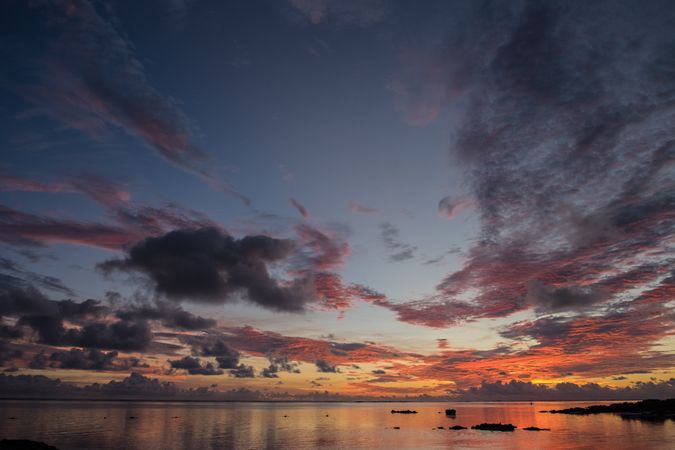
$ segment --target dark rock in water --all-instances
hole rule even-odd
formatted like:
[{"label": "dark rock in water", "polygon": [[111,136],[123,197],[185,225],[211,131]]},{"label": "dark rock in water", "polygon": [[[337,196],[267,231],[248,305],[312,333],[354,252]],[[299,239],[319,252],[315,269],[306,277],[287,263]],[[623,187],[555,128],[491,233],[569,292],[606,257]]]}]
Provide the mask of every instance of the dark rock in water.
[{"label": "dark rock in water", "polygon": [[631,403],[626,402],[607,405],[595,405],[584,408],[578,407],[559,410],[550,410],[549,413],[554,414],[565,414],[584,415],[604,413],[620,413],[622,418],[643,420],[662,421],[669,419],[675,420],[675,399],[669,399],[665,400],[647,400]]},{"label": "dark rock in water", "polygon": [[489,431],[493,431],[510,432],[514,431],[517,427],[511,424],[505,424],[497,423],[499,424],[489,423],[484,423],[470,427],[473,429]]},{"label": "dark rock in water", "polygon": [[46,444],[42,442],[29,440],[17,439],[2,439],[0,442],[0,450],[58,450],[57,448]]},{"label": "dark rock in water", "polygon": [[391,410],[391,414],[417,414],[417,411],[411,410]]},{"label": "dark rock in water", "polygon": [[456,414],[456,410],[454,409],[446,409],[445,411],[445,415],[450,416],[455,416]]},{"label": "dark rock in water", "polygon": [[8,416],[8,420],[16,420],[17,418],[13,416],[9,417]]},{"label": "dark rock in water", "polygon": [[437,429],[446,429],[442,426],[438,426]]},{"label": "dark rock in water", "polygon": [[547,413],[550,411],[546,410],[541,410],[538,412],[543,413]]},{"label": "dark rock in water", "polygon": [[458,425],[453,426],[448,428],[450,430],[463,430],[468,428]]},{"label": "dark rock in water", "polygon": [[135,419],[138,417],[134,416],[129,416],[128,419]]},{"label": "dark rock in water", "polygon": [[397,430],[401,428],[398,426],[394,426],[393,429],[397,429]]},{"label": "dark rock in water", "polygon": [[548,428],[539,428],[534,426],[530,426],[530,427],[523,428],[523,430],[532,431],[550,431],[550,429]]}]

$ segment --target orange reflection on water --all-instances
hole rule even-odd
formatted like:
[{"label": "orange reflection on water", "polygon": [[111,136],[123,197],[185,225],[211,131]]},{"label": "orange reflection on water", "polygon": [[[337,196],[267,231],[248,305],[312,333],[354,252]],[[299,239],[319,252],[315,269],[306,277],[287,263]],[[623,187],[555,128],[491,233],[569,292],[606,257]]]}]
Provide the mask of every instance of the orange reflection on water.
[{"label": "orange reflection on water", "polygon": [[[675,420],[657,424],[622,419],[614,415],[576,416],[542,413],[541,409],[558,409],[571,406],[570,402],[502,403],[174,403],[148,402],[29,402],[8,401],[0,403],[3,418],[0,422],[0,437],[42,440],[61,449],[127,449],[158,450],[162,449],[263,448],[296,449],[325,448],[470,448],[489,447],[494,449],[643,448],[669,448],[675,440]],[[515,432],[507,433],[472,430],[451,431],[447,428],[454,425],[472,426],[483,422],[511,423],[519,427]],[[415,409],[419,414],[391,414],[390,409]],[[456,418],[445,417],[444,408],[456,408]],[[530,425],[552,431],[532,432],[521,430]],[[591,404],[578,402],[575,406]]]}]

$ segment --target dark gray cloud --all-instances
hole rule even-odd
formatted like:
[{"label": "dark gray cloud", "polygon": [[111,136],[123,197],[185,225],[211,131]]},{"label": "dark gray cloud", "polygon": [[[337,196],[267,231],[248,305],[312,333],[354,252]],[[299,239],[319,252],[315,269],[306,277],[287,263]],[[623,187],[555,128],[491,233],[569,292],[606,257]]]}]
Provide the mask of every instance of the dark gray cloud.
[{"label": "dark gray cloud", "polygon": [[414,258],[417,250],[417,247],[405,243],[400,240],[398,228],[388,222],[384,222],[379,225],[383,242],[388,253],[388,262],[400,262]]},{"label": "dark gray cloud", "polygon": [[339,370],[336,366],[332,365],[327,361],[323,359],[320,359],[314,362],[318,371],[324,373],[335,373],[339,372]]},{"label": "dark gray cloud", "polygon": [[225,372],[221,369],[216,367],[213,363],[209,362],[202,364],[199,358],[195,358],[190,356],[186,356],[178,360],[170,360],[168,361],[173,369],[182,369],[187,371],[191,375],[221,375]]},{"label": "dark gray cloud", "polygon": [[117,351],[106,352],[96,349],[85,349],[73,348],[68,351],[55,351],[47,358],[43,352],[37,353],[29,363],[29,367],[36,369],[44,368],[48,365],[53,368],[102,371],[119,370],[128,370],[132,368],[143,367],[147,367],[147,365],[142,363],[138,358],[120,358]]},{"label": "dark gray cloud", "polygon": [[579,286],[567,286],[558,288],[551,286],[547,286],[538,280],[534,280],[528,283],[528,288],[526,298],[537,309],[543,312],[550,312],[573,309],[580,309],[589,308],[607,300],[611,297],[611,291],[600,286],[583,287]]},{"label": "dark gray cloud", "polygon": [[174,329],[193,330],[191,331],[208,329],[215,326],[217,322],[213,319],[204,318],[193,314],[181,308],[174,305],[160,303],[156,305],[129,306],[116,312],[116,316],[123,320],[155,320],[159,321],[165,326]]},{"label": "dark gray cloud", "polygon": [[0,366],[4,366],[8,362],[15,359],[20,358],[24,353],[20,350],[15,348],[4,340],[0,340]]},{"label": "dark gray cloud", "polygon": [[288,357],[283,355],[277,355],[269,354],[268,358],[270,365],[262,370],[261,376],[267,378],[277,378],[279,372],[300,373],[297,363],[290,361]]},{"label": "dark gray cloud", "polygon": [[284,285],[270,276],[267,265],[289,257],[294,247],[291,241],[262,236],[248,236],[241,239],[236,239],[215,228],[203,228],[194,230],[176,230],[159,237],[146,239],[133,246],[125,259],[108,261],[99,265],[104,272],[119,270],[144,274],[151,280],[157,293],[176,300],[186,299],[211,303],[222,303],[232,299],[237,294],[243,294],[244,298],[257,305],[277,311],[302,311],[306,303],[313,300],[313,287],[310,279],[300,279]]},{"label": "dark gray cloud", "polygon": [[237,378],[251,378],[255,377],[255,372],[253,367],[249,365],[240,364],[240,365],[233,369],[229,371],[231,375]]},{"label": "dark gray cloud", "polygon": [[239,363],[240,354],[229,346],[222,337],[215,335],[198,338],[191,338],[189,341],[192,345],[193,352],[198,355],[212,357],[214,357],[218,363],[219,368],[226,369],[236,369]]},{"label": "dark gray cloud", "polygon": [[129,323],[120,321],[111,323],[99,322],[90,322],[80,328],[65,328],[62,318],[58,316],[36,315],[28,315],[20,317],[19,325],[29,325],[38,335],[38,341],[44,344],[58,346],[74,346],[101,349],[108,349],[126,351],[141,351],[146,349],[152,340],[153,335],[147,322],[139,321]]},{"label": "dark gray cloud", "polygon": [[[74,346],[90,348],[122,350],[142,350],[152,341],[152,334],[147,322],[139,321],[126,323],[121,321],[110,323],[93,321],[96,318],[109,310],[97,301],[90,299],[80,303],[71,300],[53,301],[48,299],[30,283],[14,277],[2,276],[0,282],[0,315],[18,316],[18,326],[28,326],[36,332],[41,343],[59,346]],[[64,319],[82,324],[80,328],[65,328]]]}]

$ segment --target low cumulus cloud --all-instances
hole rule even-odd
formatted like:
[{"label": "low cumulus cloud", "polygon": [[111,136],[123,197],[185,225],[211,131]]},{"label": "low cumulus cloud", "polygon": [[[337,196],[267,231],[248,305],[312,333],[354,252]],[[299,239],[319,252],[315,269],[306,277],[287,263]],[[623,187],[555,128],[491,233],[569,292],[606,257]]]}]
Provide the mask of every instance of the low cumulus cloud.
[{"label": "low cumulus cloud", "polygon": [[324,373],[335,373],[339,372],[339,370],[336,365],[331,365],[328,361],[321,359],[320,359],[315,362],[315,365],[318,371]]},{"label": "low cumulus cloud", "polygon": [[184,370],[191,375],[220,375],[225,374],[223,370],[217,367],[211,362],[202,363],[199,358],[188,356],[186,356],[178,360],[170,360],[168,361],[172,369],[180,369]]},{"label": "low cumulus cloud", "polygon": [[260,235],[236,239],[215,228],[203,228],[194,230],[176,230],[159,237],[146,239],[131,247],[125,259],[110,260],[99,265],[104,272],[121,271],[144,274],[150,280],[156,292],[174,300],[191,300],[209,303],[222,303],[232,300],[236,294],[243,293],[245,299],[256,305],[279,311],[302,311],[307,303],[313,300],[313,289],[306,279],[297,279],[288,283],[273,279],[268,270],[268,265],[288,258],[295,247],[293,242]]},{"label": "low cumulus cloud", "polygon": [[604,400],[629,400],[653,398],[658,399],[672,398],[675,394],[675,377],[668,380],[653,382],[637,382],[630,386],[621,388],[602,386],[595,383],[584,384],[566,383],[559,383],[553,386],[513,380],[505,383],[498,381],[493,383],[489,382],[482,382],[479,386],[453,392],[451,395],[457,400],[466,401],[552,401],[591,400],[595,401]]}]

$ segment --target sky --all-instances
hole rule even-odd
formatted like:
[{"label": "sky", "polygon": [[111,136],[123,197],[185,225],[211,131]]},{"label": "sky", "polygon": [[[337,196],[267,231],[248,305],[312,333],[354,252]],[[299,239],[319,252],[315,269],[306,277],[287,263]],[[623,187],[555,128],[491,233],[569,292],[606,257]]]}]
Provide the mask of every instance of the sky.
[{"label": "sky", "polygon": [[243,1],[171,0],[145,1],[6,0],[0,15],[0,348],[0,391],[31,396],[157,396],[229,399],[340,399],[384,397],[482,399],[589,399],[675,396],[675,34],[675,11],[669,1],[544,1],[262,0]]}]

